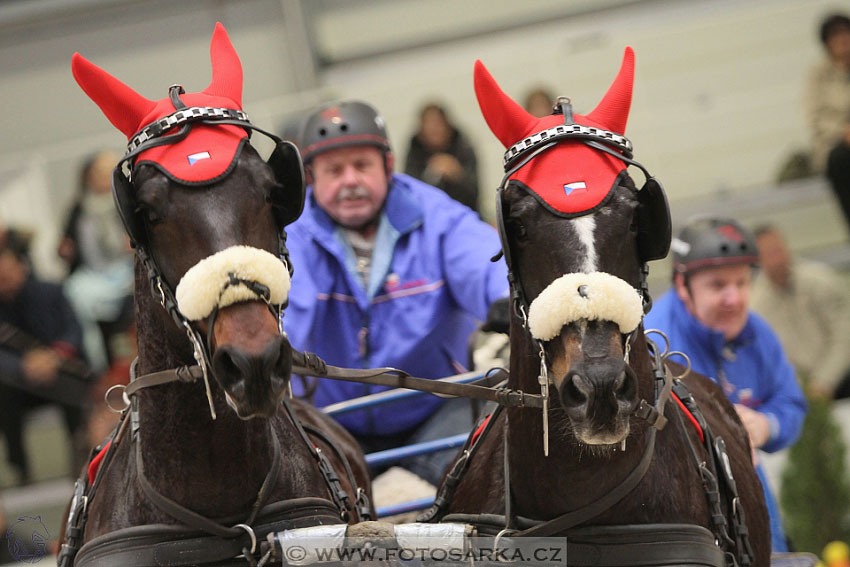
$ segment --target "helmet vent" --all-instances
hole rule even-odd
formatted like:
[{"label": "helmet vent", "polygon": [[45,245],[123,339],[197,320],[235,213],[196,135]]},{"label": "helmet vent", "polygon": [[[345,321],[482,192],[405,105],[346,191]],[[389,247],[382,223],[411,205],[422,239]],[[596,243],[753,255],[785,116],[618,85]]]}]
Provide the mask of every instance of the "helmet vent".
[{"label": "helmet vent", "polygon": [[348,131],[348,124],[344,123],[340,125],[340,129],[343,133],[344,132]]},{"label": "helmet vent", "polygon": [[327,130],[324,128],[320,128],[319,131],[319,135],[322,136],[326,136],[327,134]]}]

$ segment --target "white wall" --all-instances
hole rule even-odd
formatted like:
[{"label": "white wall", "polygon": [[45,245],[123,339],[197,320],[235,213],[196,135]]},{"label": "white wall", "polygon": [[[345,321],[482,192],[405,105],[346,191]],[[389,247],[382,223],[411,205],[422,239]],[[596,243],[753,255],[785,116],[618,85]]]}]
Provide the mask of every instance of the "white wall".
[{"label": "white wall", "polygon": [[[296,70],[297,49],[285,35],[281,0],[116,2],[116,7],[4,29],[0,35],[0,98],[3,102],[0,171],[14,169],[22,163],[39,163],[48,185],[50,210],[34,211],[0,187],[0,220],[9,222],[40,220],[43,227],[59,223],[76,184],[76,164],[86,153],[102,145],[122,146],[123,140],[73,82],[69,68],[70,55],[76,50],[152,99],[165,96],[167,85],[178,81],[192,91],[205,87],[209,80],[208,41],[215,20],[224,21],[245,67],[244,107],[258,124],[275,128],[290,114],[326,97],[363,98],[385,113],[396,152],[403,158],[420,103],[435,97],[444,101],[477,147],[482,170],[482,205],[492,210],[492,192],[501,177],[501,148],[482,120],[472,90],[472,62],[480,57],[508,93],[519,99],[530,87],[543,84],[572,99],[578,112],[588,112],[598,101],[617,71],[625,44],[635,47],[637,62],[634,100],[627,135],[635,142],[636,157],[664,182],[675,211],[693,202],[728,201],[771,182],[780,164],[790,151],[808,142],[799,104],[806,68],[822,54],[816,36],[817,23],[826,12],[847,7],[830,0],[711,0],[630,2],[620,8],[586,12],[589,2],[579,2],[581,14],[485,35],[474,29],[474,17],[443,0],[418,1],[410,18],[382,1],[344,3],[346,19],[323,13],[315,30],[325,44],[337,34],[351,34],[350,40],[331,43],[344,61],[346,44],[366,50],[368,38],[389,27],[382,40],[422,34],[432,28],[435,39],[456,19],[469,22],[471,36],[414,49],[353,58],[320,70],[318,89],[310,89]],[[783,216],[791,232],[806,232],[805,246],[810,249],[845,242],[847,233],[826,192],[819,192],[813,214]],[[535,4],[493,0],[493,10],[503,14],[508,3],[533,9]],[[536,6],[554,13],[555,3],[548,0]]]}]

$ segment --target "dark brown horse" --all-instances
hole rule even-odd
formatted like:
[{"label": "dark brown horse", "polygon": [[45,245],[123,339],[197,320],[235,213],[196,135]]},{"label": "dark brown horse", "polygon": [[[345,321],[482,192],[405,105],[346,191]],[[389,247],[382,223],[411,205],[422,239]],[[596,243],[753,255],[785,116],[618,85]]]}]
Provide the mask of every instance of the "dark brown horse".
[{"label": "dark brown horse", "polygon": [[137,252],[135,296],[139,354],[135,380],[126,391],[134,401],[96,476],[91,472],[96,491],[83,482],[81,493],[90,496],[87,507],[75,506],[70,535],[85,545],[76,556],[76,565],[211,564],[246,564],[245,559],[232,559],[243,552],[258,558],[261,546],[254,541],[269,532],[298,526],[362,520],[360,512],[368,512],[369,474],[358,445],[340,426],[311,407],[287,397],[293,355],[280,323],[289,283],[283,226],[299,216],[303,202],[303,173],[296,149],[280,139],[268,163],[249,144],[246,133],[256,129],[241,111],[241,65],[222,25],[217,26],[211,44],[213,81],[202,93],[185,94],[175,86],[164,101],[149,101],[76,54],[72,71],[82,87],[132,143],[114,175],[115,200]]},{"label": "dark brown horse", "polygon": [[[568,99],[560,99],[553,115],[539,120],[529,115],[503,92],[480,63],[476,65],[475,89],[486,121],[507,148],[506,173],[499,200],[504,250],[510,267],[513,298],[509,389],[547,393],[549,409],[512,408],[499,412],[474,448],[449,477],[460,476],[443,519],[477,522],[484,531],[568,537],[571,564],[605,565],[654,564],[723,565],[732,556],[746,563],[747,536],[740,534],[738,508],[744,511],[755,565],[768,566],[770,549],[768,522],[762,491],[752,463],[748,437],[731,403],[713,381],[693,373],[682,381],[700,408],[685,413],[670,392],[673,376],[683,372],[682,367],[662,368],[664,341],[655,337],[662,348],[651,350],[640,321],[647,298],[645,262],[665,256],[670,242],[669,211],[660,185],[651,177],[639,191],[625,170],[631,161],[631,143],[622,136],[631,98],[633,54],[628,48],[619,75],[598,107],[587,116],[573,115]],[[723,471],[723,447],[707,449],[704,439],[723,439],[739,497],[734,503]],[[674,392],[687,403],[688,393],[678,384]],[[707,424],[693,426],[701,411]],[[667,550],[652,564],[653,552]],[[681,544],[685,557],[672,550]],[[550,428],[547,450],[543,440]],[[702,526],[694,531],[681,525]]]}]

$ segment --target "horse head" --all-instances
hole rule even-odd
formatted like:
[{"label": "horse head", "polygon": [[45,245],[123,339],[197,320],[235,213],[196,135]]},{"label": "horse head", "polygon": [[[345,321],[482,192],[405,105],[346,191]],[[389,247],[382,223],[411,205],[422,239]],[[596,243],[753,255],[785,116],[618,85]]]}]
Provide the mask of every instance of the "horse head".
[{"label": "horse head", "polygon": [[634,64],[633,51],[627,47],[619,73],[602,101],[586,116],[573,113],[569,99],[560,98],[551,116],[534,118],[506,95],[479,61],[475,67],[475,90],[487,124],[509,151],[505,154],[505,174],[497,206],[504,251],[511,273],[515,317],[511,335],[524,337],[526,348],[539,365],[529,364],[530,380],[520,386],[527,389],[538,375],[544,377],[543,391],[548,394],[548,382],[552,382],[577,440],[585,444],[615,446],[629,434],[629,419],[639,403],[638,380],[628,361],[630,348],[638,334],[646,300],[644,262],[665,256],[670,240],[669,210],[661,186],[650,177],[639,191],[626,170],[631,161],[631,143],[623,136],[630,106]]},{"label": "horse head", "polygon": [[242,65],[222,25],[218,23],[211,41],[212,82],[203,92],[186,94],[180,86],[171,86],[168,97],[153,102],[75,53],[71,66],[77,82],[129,141],[128,151],[112,175],[115,201],[137,255],[147,268],[154,294],[179,328],[179,334],[190,337],[196,359],[204,370],[204,379],[210,372],[238,417],[272,416],[287,388],[292,363],[289,343],[281,328],[279,313],[286,304],[290,281],[283,227],[297,218],[303,205],[303,176],[300,159],[295,147],[261,130],[275,140],[276,148],[266,163],[249,143],[248,132],[255,128],[241,109]]}]

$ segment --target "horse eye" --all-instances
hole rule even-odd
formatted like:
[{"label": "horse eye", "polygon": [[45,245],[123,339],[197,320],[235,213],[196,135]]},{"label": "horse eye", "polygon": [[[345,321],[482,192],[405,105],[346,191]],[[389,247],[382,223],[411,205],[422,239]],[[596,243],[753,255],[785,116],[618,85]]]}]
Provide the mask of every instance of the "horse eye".
[{"label": "horse eye", "polygon": [[137,214],[143,215],[143,217],[150,225],[154,225],[160,223],[163,219],[161,215],[155,211],[155,209],[143,203],[140,203],[137,208],[136,211]]},{"label": "horse eye", "polygon": [[520,221],[516,219],[509,219],[508,223],[509,225],[510,231],[516,238],[521,239],[525,239],[527,236],[527,230],[524,224]]},{"label": "horse eye", "polygon": [[284,186],[279,183],[275,183],[271,185],[266,193],[265,198],[266,202],[276,206],[278,200],[276,196],[281,194],[284,190]]}]

